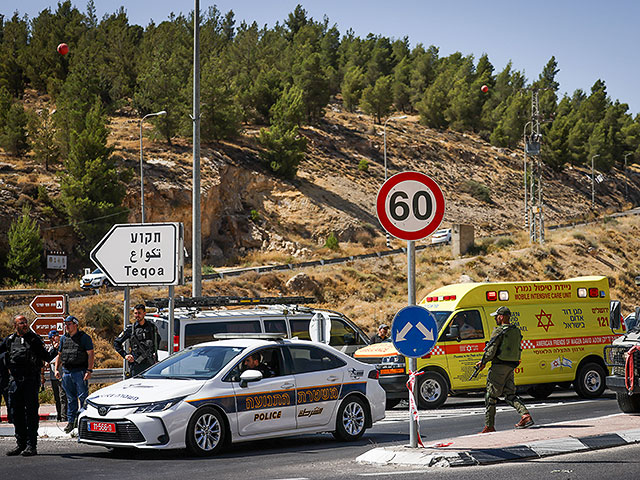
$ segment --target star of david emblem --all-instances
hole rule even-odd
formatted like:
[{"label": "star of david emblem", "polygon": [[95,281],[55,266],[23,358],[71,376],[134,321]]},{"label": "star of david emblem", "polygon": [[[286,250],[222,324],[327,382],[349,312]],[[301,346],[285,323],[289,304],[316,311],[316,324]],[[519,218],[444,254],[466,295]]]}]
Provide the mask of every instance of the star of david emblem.
[{"label": "star of david emblem", "polygon": [[[548,332],[549,328],[554,325],[554,324],[551,319],[552,314],[546,314],[542,308],[541,311],[539,315],[535,315],[535,317],[538,321],[538,322],[537,326],[545,329],[545,332]],[[544,317],[548,320],[546,324],[542,322],[542,317]]]}]

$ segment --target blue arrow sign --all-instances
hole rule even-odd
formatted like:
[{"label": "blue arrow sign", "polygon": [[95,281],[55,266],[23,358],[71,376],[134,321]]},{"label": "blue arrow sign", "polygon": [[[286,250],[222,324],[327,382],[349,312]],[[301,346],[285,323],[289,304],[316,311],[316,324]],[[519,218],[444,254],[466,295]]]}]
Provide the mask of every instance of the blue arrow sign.
[{"label": "blue arrow sign", "polygon": [[391,337],[394,345],[397,351],[406,357],[417,358],[424,356],[431,351],[437,341],[438,333],[438,328],[435,318],[431,312],[420,306],[409,306],[402,309],[395,315],[392,325]]}]

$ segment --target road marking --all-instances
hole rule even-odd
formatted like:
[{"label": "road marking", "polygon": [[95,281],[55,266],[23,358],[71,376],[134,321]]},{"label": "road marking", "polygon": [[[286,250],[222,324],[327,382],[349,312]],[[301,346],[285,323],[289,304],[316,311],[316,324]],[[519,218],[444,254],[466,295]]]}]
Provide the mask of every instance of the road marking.
[{"label": "road marking", "polygon": [[409,470],[407,471],[400,471],[386,472],[366,473],[362,473],[357,475],[360,476],[381,476],[394,475],[415,474],[417,473],[424,474],[429,472],[425,470]]},{"label": "road marking", "polygon": [[[436,419],[480,415],[484,414],[485,408],[483,407],[472,407],[448,410],[420,410],[419,413],[420,420]],[[409,420],[409,414],[408,410],[394,410],[385,411],[385,419],[375,423],[378,424],[405,422]],[[529,409],[538,409],[589,403],[593,400],[579,400],[577,401],[543,402],[530,404],[526,404]],[[501,405],[497,407],[497,412],[511,411],[513,408],[506,405]]]}]

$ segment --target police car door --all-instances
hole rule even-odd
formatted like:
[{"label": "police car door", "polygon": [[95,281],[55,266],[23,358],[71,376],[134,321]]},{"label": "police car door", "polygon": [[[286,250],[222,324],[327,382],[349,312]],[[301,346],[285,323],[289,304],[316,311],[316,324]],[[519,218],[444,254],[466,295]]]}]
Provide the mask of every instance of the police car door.
[{"label": "police car door", "polygon": [[239,378],[242,362],[234,369],[232,383],[236,402],[238,431],[240,436],[249,436],[272,432],[292,430],[296,428],[295,411],[295,388],[294,378],[285,367],[283,360],[281,347],[277,346],[257,350],[262,356],[264,363],[270,366],[273,371],[274,375],[268,378],[249,383],[244,387],[240,387]]},{"label": "police car door", "polygon": [[287,347],[296,383],[297,428],[302,428],[325,425],[330,421],[339,399],[344,377],[344,362],[334,355],[319,347],[311,345],[291,345]]},{"label": "police car door", "polygon": [[[452,388],[472,388],[484,386],[485,380],[483,376],[479,375],[473,380],[469,380],[475,365],[482,357],[485,345],[485,331],[479,310],[473,310],[457,311],[441,337],[442,345],[446,354],[448,370],[451,376]],[[457,335],[452,334],[453,325],[457,326]]]}]

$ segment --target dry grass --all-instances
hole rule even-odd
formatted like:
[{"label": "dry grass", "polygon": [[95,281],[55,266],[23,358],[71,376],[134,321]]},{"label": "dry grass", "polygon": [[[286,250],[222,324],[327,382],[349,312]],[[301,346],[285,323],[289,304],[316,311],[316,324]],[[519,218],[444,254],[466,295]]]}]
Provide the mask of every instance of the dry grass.
[{"label": "dry grass", "polygon": [[[622,300],[624,312],[632,311],[640,301],[639,290],[633,279],[640,271],[640,218],[628,217],[614,222],[602,222],[597,224],[547,233],[545,245],[529,245],[526,235],[519,233],[511,236],[512,245],[497,248],[494,240],[486,254],[454,260],[448,247],[433,248],[417,252],[416,287],[418,301],[433,289],[443,285],[465,281],[512,281],[561,279],[584,275],[605,275],[610,278],[611,297]],[[262,274],[247,272],[241,276],[203,282],[203,295],[275,296],[280,295],[316,295],[320,302],[317,306],[342,312],[371,334],[382,321],[388,322],[394,313],[407,304],[406,258],[403,254],[364,261],[358,260],[344,264],[319,267],[303,270],[318,285],[315,291],[290,291],[286,286],[287,281],[301,270]],[[86,325],[85,318],[90,310],[101,304],[107,309],[118,311],[122,319],[123,291],[107,291],[100,294],[71,300],[70,311],[81,320],[81,327],[91,333],[95,341],[97,367],[119,366],[121,361],[108,341],[99,337],[94,328]],[[149,288],[133,289],[131,304],[167,295],[166,288]],[[14,315],[28,311],[25,307],[8,307],[0,313],[0,335],[11,333],[11,321]],[[267,264],[278,258],[272,254],[253,254],[248,262],[254,264]],[[190,296],[190,286],[178,286],[175,294]],[[74,283],[57,285],[58,291],[67,291],[76,287]]]}]

